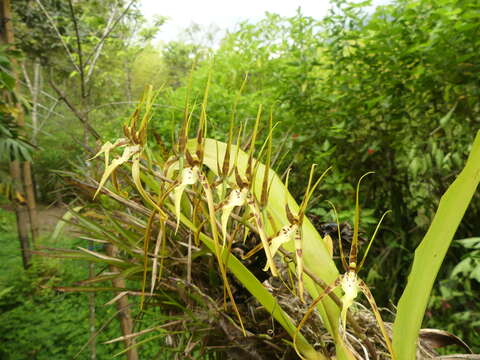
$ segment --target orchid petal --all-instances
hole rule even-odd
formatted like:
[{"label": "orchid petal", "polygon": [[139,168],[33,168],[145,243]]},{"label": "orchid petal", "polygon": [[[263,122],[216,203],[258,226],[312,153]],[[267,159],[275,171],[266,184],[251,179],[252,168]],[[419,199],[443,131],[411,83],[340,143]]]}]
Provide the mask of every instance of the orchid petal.
[{"label": "orchid petal", "polygon": [[270,250],[273,257],[277,252],[280,247],[281,246],[285,243],[291,240],[292,240],[293,236],[298,228],[298,226],[296,225],[287,225],[283,227],[282,227],[278,233],[277,236],[272,239],[272,244],[271,242]]}]

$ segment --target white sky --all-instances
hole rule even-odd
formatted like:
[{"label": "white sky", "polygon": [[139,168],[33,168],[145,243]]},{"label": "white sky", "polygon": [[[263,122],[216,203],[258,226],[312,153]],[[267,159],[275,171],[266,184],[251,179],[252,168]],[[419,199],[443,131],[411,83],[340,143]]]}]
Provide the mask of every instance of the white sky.
[{"label": "white sky", "polygon": [[[243,0],[239,1],[227,0],[141,0],[141,10],[148,19],[156,15],[168,16],[169,20],[161,29],[158,39],[165,42],[176,39],[181,31],[193,23],[205,26],[214,24],[225,30],[233,28],[236,23],[243,20],[257,20],[261,19],[266,11],[273,12],[285,16],[293,16],[299,6],[302,8],[302,14],[320,19],[325,16],[330,5],[328,0]],[[374,5],[389,3],[389,0],[373,0]]]}]

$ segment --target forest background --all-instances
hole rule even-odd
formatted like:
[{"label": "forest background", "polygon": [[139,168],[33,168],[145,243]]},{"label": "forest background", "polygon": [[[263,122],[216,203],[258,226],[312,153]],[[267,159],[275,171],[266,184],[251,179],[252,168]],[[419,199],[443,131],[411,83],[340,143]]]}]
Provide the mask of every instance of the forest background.
[{"label": "forest background", "polygon": [[[12,3],[15,48],[1,46],[2,90],[10,87],[17,71],[19,88],[16,94],[25,113],[25,137],[31,150],[32,173],[38,210],[71,202],[82,194],[58,172],[85,172],[101,166],[89,160],[105,141],[121,137],[121,124],[131,115],[147,84],[159,90],[153,109],[151,131],[168,147],[181,124],[187,92],[191,99],[201,99],[210,77],[208,109],[209,136],[225,141],[228,131],[231,109],[246,77],[244,88],[236,106],[236,118],[252,127],[260,104],[278,122],[273,139],[276,149],[275,170],[280,174],[291,167],[290,192],[299,199],[312,162],[322,169],[334,167],[321,186],[321,199],[312,204],[308,214],[319,221],[333,221],[327,199],[336,204],[341,222],[352,221],[356,180],[369,170],[377,172],[362,191],[362,231],[370,234],[383,211],[393,210],[385,220],[382,233],[371,250],[369,269],[364,276],[380,306],[395,304],[402,292],[415,249],[428,228],[440,198],[464,165],[480,122],[480,8],[476,0],[397,0],[370,13],[365,10],[369,2],[354,4],[339,0],[326,18],[316,19],[298,13],[287,18],[268,12],[259,22],[241,22],[235,32],[227,33],[217,45],[210,41],[217,35],[195,25],[186,30],[182,40],[156,46],[153,39],[166,20],[160,17],[149,23],[142,16],[135,1],[18,1]],[[54,286],[69,285],[88,276],[88,267],[82,262],[34,257],[32,265],[24,272],[12,204],[23,200],[10,190],[15,187],[9,175],[9,163],[3,159],[1,164],[0,255],[0,359],[71,359],[89,340],[89,294],[53,291]],[[476,353],[480,351],[480,312],[478,294],[480,283],[479,233],[480,197],[476,193],[454,240],[477,238],[472,242],[454,241],[435,284],[423,326],[451,331],[464,339]],[[86,241],[73,236],[51,236],[45,231],[35,238],[35,246],[64,247],[86,246]],[[119,343],[107,345],[100,343],[121,335],[119,327],[112,324],[100,333],[96,351],[101,360],[122,349]],[[96,319],[97,329],[115,315],[115,308],[97,305]],[[139,350],[146,359],[161,351],[161,345],[149,342]],[[156,311],[145,315],[141,321],[149,322],[162,316]],[[96,302],[101,305],[111,298],[107,295],[97,295]]]}]

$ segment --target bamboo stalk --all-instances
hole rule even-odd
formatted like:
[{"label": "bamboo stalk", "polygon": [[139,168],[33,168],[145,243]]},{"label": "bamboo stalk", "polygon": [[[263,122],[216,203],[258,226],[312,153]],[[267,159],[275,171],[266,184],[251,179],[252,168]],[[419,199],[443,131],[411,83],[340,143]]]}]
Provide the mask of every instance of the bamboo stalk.
[{"label": "bamboo stalk", "polygon": [[[23,263],[23,267],[26,269],[30,266],[31,262],[30,244],[28,234],[28,228],[29,226],[27,209],[24,202],[19,199],[14,199],[15,211],[16,215],[17,229],[18,238],[20,243],[21,253]],[[20,164],[17,160],[10,163],[10,172],[13,182],[15,194],[22,194],[23,190]]]},{"label": "bamboo stalk", "polygon": [[[28,217],[25,213],[25,205],[21,201],[15,202],[15,210],[17,221],[17,230],[21,248],[24,267],[27,268],[30,264],[31,253],[29,253],[30,247],[28,236],[29,222],[31,223],[32,237],[33,242],[38,234],[38,224],[36,210],[35,194],[34,192],[30,162],[25,162],[21,165],[17,161],[13,161],[10,167],[11,175],[14,182],[14,187],[18,194],[22,195],[26,192],[26,203],[28,211]],[[14,44],[14,36],[12,22],[12,16],[10,4],[10,0],[3,0],[1,3],[1,18],[3,26],[2,32],[2,42],[9,44]],[[19,102],[17,102],[18,115],[16,119],[21,131],[23,133],[25,124],[23,110]],[[19,82],[18,73],[16,70],[17,64],[14,58],[12,61],[13,66],[13,72],[16,83],[16,90],[19,91]]]},{"label": "bamboo stalk", "polygon": [[24,185],[26,196],[28,212],[30,224],[31,235],[33,248],[36,249],[37,247],[37,241],[39,234],[39,227],[38,216],[36,206],[36,202],[35,193],[31,168],[31,162],[23,162],[23,177]]}]

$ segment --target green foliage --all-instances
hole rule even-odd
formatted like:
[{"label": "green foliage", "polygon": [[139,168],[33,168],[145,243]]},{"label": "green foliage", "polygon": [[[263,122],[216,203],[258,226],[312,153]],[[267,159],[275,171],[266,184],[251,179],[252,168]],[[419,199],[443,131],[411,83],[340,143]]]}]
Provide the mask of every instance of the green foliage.
[{"label": "green foliage", "polygon": [[0,208],[0,233],[5,234],[9,232],[14,230],[14,226],[15,218],[13,213],[7,211],[2,208]]},{"label": "green foliage", "polygon": [[[10,93],[14,93],[15,89],[15,79],[10,73],[12,69],[11,59],[18,56],[18,52],[12,50],[2,45],[0,48],[0,91],[6,91]],[[4,102],[4,98],[2,98],[1,101],[2,105]],[[14,94],[8,96],[14,96]]]},{"label": "green foliage", "polygon": [[[73,359],[79,351],[83,350],[79,358],[84,359],[88,358],[88,349],[86,345],[89,337],[88,304],[87,294],[58,292],[54,287],[79,281],[87,277],[87,268],[85,263],[47,259],[36,259],[32,268],[27,271],[23,271],[19,254],[18,242],[12,230],[13,215],[0,210],[0,227],[5,220],[5,227],[0,229],[0,341],[2,345],[0,352],[0,358],[7,360],[48,359]],[[104,326],[97,339],[97,357],[105,359],[122,350],[122,343],[115,343],[107,345],[101,343],[122,336],[117,322],[113,321],[116,312],[114,308],[101,305],[112,299],[110,295],[101,293],[96,295],[96,326],[97,330]],[[155,357],[159,348],[148,344],[140,350],[140,355],[150,359]],[[59,241],[65,248],[81,245],[79,240],[63,238]],[[150,320],[161,315],[150,310]],[[48,241],[44,239],[43,244],[52,246]]]},{"label": "green foliage", "polygon": [[[2,344],[1,355],[2,359],[30,359],[73,358],[88,339],[88,316],[87,299],[85,295],[69,294],[61,294],[49,288],[59,282],[59,276],[62,276],[64,281],[74,281],[72,269],[69,277],[59,273],[59,269],[52,268],[44,264],[36,264],[33,268],[19,276],[12,274],[7,278],[3,277],[2,284],[7,283],[11,290],[0,299],[1,338]],[[109,349],[104,349],[101,354],[108,357]],[[106,317],[101,308],[98,316],[106,318]]]},{"label": "green foliage", "polygon": [[32,160],[30,154],[34,147],[24,138],[26,137],[20,135],[20,131],[15,119],[12,115],[12,113],[6,112],[4,108],[0,112],[0,161],[8,163],[13,160],[24,161]]},{"label": "green foliage", "polygon": [[165,64],[165,60],[160,51],[152,46],[147,45],[136,53],[131,65],[132,69],[131,78],[132,76],[132,98],[135,99],[140,97],[144,90],[146,84],[150,84],[156,88],[161,88],[166,81],[167,77],[166,73],[168,68]]},{"label": "green foliage", "polygon": [[[53,62],[62,49],[62,45],[58,40],[55,33],[51,28],[51,24],[47,21],[35,2],[24,0],[12,2],[14,12],[19,21],[15,23],[15,30],[20,47],[25,53],[34,55],[33,57],[38,58],[44,63],[48,63]],[[41,2],[57,21],[57,25],[60,33],[65,35],[68,27],[68,3],[63,1],[50,0]]]},{"label": "green foliage", "polygon": [[14,116],[17,112],[17,108],[11,108],[6,105],[1,105],[0,114],[0,162],[8,164],[10,162],[15,160],[22,161],[31,161],[31,152],[35,149],[20,132],[20,128],[18,125]]},{"label": "green foliage", "polygon": [[[467,75],[451,81],[452,74],[463,69],[463,59],[473,58],[475,49],[470,40],[478,24],[469,9],[473,3],[453,1],[429,1],[407,2],[403,1],[377,10],[370,20],[358,9],[349,11],[336,22],[335,17],[327,19],[328,29],[327,38],[333,42],[328,50],[332,61],[327,85],[331,92],[330,108],[337,109],[332,115],[332,122],[343,124],[339,147],[341,163],[351,160],[347,147],[364,154],[362,161],[367,165],[379,169],[384,168],[390,175],[387,185],[391,187],[379,186],[375,198],[376,203],[384,203],[396,191],[398,196],[411,196],[415,200],[393,208],[398,217],[405,215],[410,219],[412,211],[431,211],[431,204],[426,200],[434,187],[438,194],[445,190],[445,184],[435,179],[459,166],[473,140],[472,125],[478,109],[473,100],[478,89],[473,78]],[[454,26],[461,15],[465,16],[461,21],[469,30],[459,36]],[[343,22],[349,20],[351,30],[343,27]],[[370,148],[370,156],[365,156]]]},{"label": "green foliage", "polygon": [[[457,240],[456,243],[459,244],[469,250],[469,251],[463,260],[455,266],[451,274],[451,278],[456,278],[460,280],[464,280],[470,282],[475,279],[480,284],[480,242],[480,238],[471,238],[467,239]],[[471,286],[467,286],[467,289],[472,287]]]},{"label": "green foliage", "polygon": [[[441,328],[455,333],[474,349],[480,348],[480,340],[479,324],[480,309],[478,302],[475,301],[480,285],[479,271],[480,267],[478,245],[479,241],[477,237],[467,239],[457,240],[452,243],[454,247],[468,249],[468,252],[459,259],[459,263],[454,266],[451,266],[447,277],[439,282],[439,287],[432,292],[432,295],[426,315],[425,324],[426,327],[432,327]],[[458,324],[462,325],[460,328]]]},{"label": "green foliage", "polygon": [[[388,271],[377,270],[385,281],[397,284],[406,277],[410,255],[432,218],[440,197],[458,172],[470,148],[477,127],[475,123],[480,109],[476,100],[479,89],[478,83],[466,68],[479,66],[474,57],[478,41],[472,47],[472,41],[478,28],[477,13],[473,14],[474,2],[452,1],[400,1],[378,9],[370,17],[360,8],[349,8],[348,3],[338,2],[340,10],[325,20],[327,31],[325,35],[328,45],[325,49],[331,62],[324,70],[329,74],[321,87],[328,101],[324,112],[329,112],[326,125],[337,130],[325,134],[334,150],[332,154],[336,162],[349,178],[353,175],[359,176],[364,169],[375,169],[378,175],[368,194],[369,203],[374,208],[388,208],[393,210],[393,218],[388,221],[393,233],[384,236],[385,249],[379,256],[383,262],[392,257]],[[479,228],[473,224],[479,213],[478,194],[474,200],[459,230],[460,237],[478,235]],[[395,285],[385,294],[386,298],[397,298],[401,286]],[[345,170],[345,164],[357,164]]]},{"label": "green foliage", "polygon": [[12,61],[19,58],[19,52],[0,46],[0,90],[1,94],[0,103],[0,197],[11,198],[13,190],[9,173],[9,166],[12,161],[27,161],[31,160],[30,154],[34,148],[27,140],[22,132],[20,127],[17,122],[17,118],[21,109],[17,107],[22,105],[15,103],[21,100],[17,93],[15,78],[11,75],[12,67]]}]

